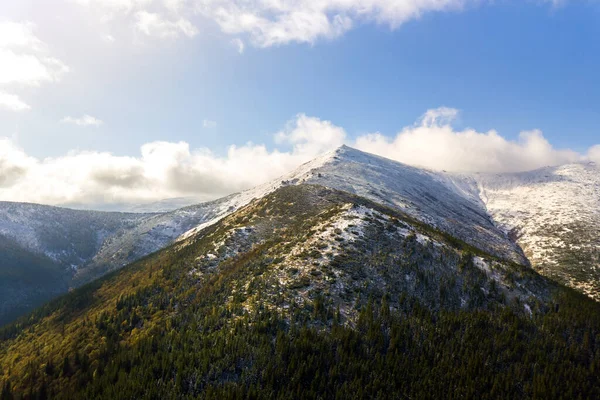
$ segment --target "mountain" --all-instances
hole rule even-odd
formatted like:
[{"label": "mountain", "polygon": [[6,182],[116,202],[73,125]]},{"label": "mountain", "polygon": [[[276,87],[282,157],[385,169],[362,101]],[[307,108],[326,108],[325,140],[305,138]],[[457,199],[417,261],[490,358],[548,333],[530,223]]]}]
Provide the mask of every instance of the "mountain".
[{"label": "mountain", "polygon": [[[76,287],[156,251],[177,240],[184,240],[257,199],[288,185],[316,184],[354,194],[395,209],[494,256],[523,265],[531,265],[539,272],[597,298],[599,293],[598,250],[599,173],[595,165],[577,164],[517,174],[453,174],[417,168],[343,146],[303,165],[285,176],[249,190],[220,199],[163,213],[123,213],[76,210],[21,203],[0,202],[0,235],[6,242],[4,247],[29,254],[29,267],[37,265],[45,271],[49,262],[55,266],[56,278],[45,280],[43,287],[30,285],[19,277],[13,277],[7,287],[19,287],[19,296],[12,296],[13,291],[5,291],[4,307],[0,309],[0,324],[20,313],[10,309],[26,311],[70,287]],[[0,269],[13,270],[15,266],[0,262]]]},{"label": "mountain", "polygon": [[[401,208],[350,192],[299,181],[282,185],[214,222],[155,253],[77,289],[0,330],[0,383],[5,397],[102,399],[151,398],[530,398],[596,398],[600,393],[596,372],[600,364],[600,304],[536,273],[533,269],[505,258],[494,246],[477,247],[436,226],[421,221],[415,208]],[[475,242],[477,233],[464,235]]]},{"label": "mountain", "polygon": [[499,227],[510,234],[523,249],[531,264],[541,273],[577,289],[595,299],[600,301],[600,168],[594,163],[581,163],[552,167],[548,167],[533,171],[520,173],[495,175],[480,175],[476,177],[480,190],[482,199],[489,213]]},{"label": "mountain", "polygon": [[179,197],[175,198],[169,198],[151,202],[141,203],[92,203],[94,204],[69,203],[63,206],[72,209],[87,210],[91,210],[111,212],[136,213],[167,213],[182,208],[198,204],[203,202],[202,199],[195,197]]},{"label": "mountain", "polygon": [[[548,186],[549,177],[525,178],[520,175],[461,175],[422,170],[343,146],[305,164],[280,179],[225,198],[163,214],[121,214],[79,211],[19,204],[4,214],[5,247],[14,252],[10,273],[28,277],[19,260],[30,260],[23,267],[44,272],[50,285],[73,284],[103,275],[0,329],[0,384],[2,398],[248,398],[586,398],[600,397],[597,372],[600,367],[600,304],[536,272],[517,243],[527,236],[511,228],[517,219],[500,219],[503,191],[516,191],[539,180],[542,189]],[[61,275],[70,260],[76,260],[71,275]],[[44,219],[51,218],[55,224],[45,229]]]},{"label": "mountain", "polygon": [[254,198],[258,198],[283,186],[310,183],[346,191],[398,209],[425,223],[435,227],[487,252],[523,265],[531,265],[540,273],[578,290],[600,301],[600,168],[594,163],[572,164],[520,173],[492,174],[456,174],[417,168],[343,146],[303,165],[286,176],[237,195],[232,195],[226,204],[232,206],[215,214],[219,216],[184,234],[182,238],[201,229]]},{"label": "mountain", "polygon": [[0,324],[13,320],[49,300],[67,291],[69,277],[67,272],[61,264],[47,257],[28,250],[9,238],[0,236],[0,252],[2,256],[0,264]]},{"label": "mountain", "polygon": [[[0,324],[7,322],[41,304],[49,299],[125,265],[165,246],[190,229],[208,220],[214,219],[220,204],[229,198],[183,208],[169,213],[149,214],[105,212],[78,210],[24,203],[0,202],[0,276],[5,277],[0,285],[5,290],[0,290]],[[51,279],[47,276],[51,272]]]},{"label": "mountain", "polygon": [[[477,187],[473,180],[412,167],[401,163],[367,153],[346,146],[342,146],[303,165],[291,173],[269,183],[230,197],[231,211],[253,198],[258,198],[283,186],[303,184],[317,184],[355,194],[400,210],[425,223],[455,236],[468,243],[514,262],[526,264],[527,262],[519,247],[510,239],[506,233],[497,227],[486,211],[485,205],[478,196]],[[188,234],[206,226],[202,225]]]}]

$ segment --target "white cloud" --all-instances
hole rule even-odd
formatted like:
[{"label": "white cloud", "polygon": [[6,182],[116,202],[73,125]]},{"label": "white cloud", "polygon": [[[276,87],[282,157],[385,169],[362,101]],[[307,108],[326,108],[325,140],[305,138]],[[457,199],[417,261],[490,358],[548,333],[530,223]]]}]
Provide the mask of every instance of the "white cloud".
[{"label": "white cloud", "polygon": [[67,123],[76,125],[81,126],[95,126],[97,127],[103,124],[103,121],[99,119],[92,116],[86,114],[78,118],[70,117],[71,116],[66,117],[61,120],[62,123]]},{"label": "white cloud", "polygon": [[298,114],[295,120],[288,122],[285,129],[275,134],[274,140],[278,144],[293,144],[293,153],[302,155],[313,156],[329,149],[336,148],[344,143],[346,136],[346,132],[341,128],[328,121],[324,121],[318,118],[313,117],[309,117],[303,114]]},{"label": "white cloud", "polygon": [[35,50],[43,49],[46,46],[33,34],[34,24],[30,22],[18,23],[11,21],[0,22],[0,48],[5,48],[12,47],[23,48]]},{"label": "white cloud", "polygon": [[[294,42],[305,43],[313,43],[320,39],[332,39],[340,36],[358,24],[372,22],[385,25],[394,30],[409,20],[417,19],[429,12],[459,11],[468,5],[475,5],[488,0],[304,0],[300,1],[278,0],[86,0],[72,0],[78,4],[98,10],[103,19],[113,19],[117,15],[128,17],[134,15],[133,23],[139,31],[151,36],[175,38],[183,34],[191,38],[198,33],[190,18],[198,16],[214,21],[224,33],[235,35],[248,35],[252,43],[260,47],[266,47]],[[241,53],[243,49],[243,42],[238,38],[235,43]]]},{"label": "white cloud", "polygon": [[235,46],[239,54],[243,54],[243,53],[245,49],[245,45],[243,41],[239,38],[235,38],[230,41],[230,43],[234,46]]},{"label": "white cloud", "polygon": [[329,121],[299,114],[273,137],[278,148],[269,151],[266,146],[249,143],[242,146],[230,146],[224,155],[216,154],[205,148],[193,149],[185,142],[153,142],[142,145],[139,156],[124,157],[98,152],[71,152],[61,157],[40,159],[29,156],[10,139],[0,139],[0,199],[57,204],[138,203],[176,197],[192,196],[207,200],[248,188],[278,177],[325,151],[345,143],[360,149],[414,165],[451,171],[479,171],[496,172],[528,170],[550,165],[589,160],[600,162],[600,145],[593,147],[585,154],[554,148],[539,131],[523,132],[517,141],[507,140],[494,131],[480,132],[472,129],[456,130],[450,125],[459,112],[450,108],[441,108],[427,111],[418,122],[404,128],[394,137],[387,137],[379,133],[363,135],[351,141],[344,129]]},{"label": "white cloud", "polygon": [[4,20],[0,25],[0,85],[15,84],[37,86],[44,82],[51,82],[59,80],[62,75],[69,70],[60,60],[47,55],[46,45],[33,34],[34,25],[30,22],[18,23]]},{"label": "white cloud", "polygon": [[0,109],[11,111],[16,111],[16,112],[28,110],[31,108],[29,105],[24,102],[16,95],[0,91]]},{"label": "white cloud", "polygon": [[54,58],[48,57],[40,57],[39,55],[18,53],[10,50],[0,48],[0,84],[19,84],[37,86],[44,82],[51,82],[58,81],[63,73],[67,72],[68,68],[60,61]]},{"label": "white cloud", "polygon": [[160,38],[176,38],[182,34],[190,38],[195,36],[198,32],[197,28],[188,20],[183,18],[179,18],[175,21],[167,20],[157,13],[152,13],[145,11],[140,11],[136,13],[136,28],[141,32],[149,36],[152,36]]},{"label": "white cloud", "polygon": [[206,149],[191,150],[187,143],[154,142],[143,145],[139,157],[119,157],[108,153],[90,152],[72,152],[62,157],[39,159],[28,156],[9,139],[1,139],[0,144],[0,200],[25,201],[54,204],[136,203],[190,195],[208,200],[255,185],[282,174],[303,162],[307,161],[307,157],[290,152],[269,151],[261,145],[230,146],[225,156],[219,156]]},{"label": "white cloud", "polygon": [[217,124],[217,122],[212,120],[204,119],[203,122],[203,127],[209,129],[216,128]]},{"label": "white cloud", "polygon": [[248,34],[256,45],[264,47],[292,42],[314,43],[318,39],[336,38],[358,24],[365,22],[373,22],[387,25],[393,30],[409,20],[416,19],[429,12],[461,10],[468,4],[477,4],[482,0],[308,0],[298,1],[260,0],[256,1],[236,0],[191,0],[197,12],[206,17],[215,20],[223,32],[231,34]]},{"label": "white cloud", "polygon": [[[35,159],[26,155],[23,151],[16,146],[10,138],[0,138],[0,193],[4,194],[2,190],[6,187],[11,188],[16,184],[19,184],[23,181],[20,179],[26,178],[28,173],[36,163]],[[26,196],[30,196],[29,192]]]},{"label": "white cloud", "polygon": [[[199,31],[191,21],[200,18],[214,21],[223,32],[238,37],[242,35],[247,36],[249,42],[258,47],[266,47],[291,43],[313,43],[323,39],[333,39],[341,36],[356,26],[367,23],[373,23],[396,29],[408,21],[418,19],[429,13],[444,12],[459,12],[467,8],[495,2],[491,0],[70,0],[94,11],[104,21],[122,17],[145,34],[161,38],[176,38],[182,35],[189,37],[195,36]],[[567,0],[541,0],[540,3],[547,3],[554,7],[563,4]],[[234,39],[239,50],[239,42]]]},{"label": "white cloud", "polygon": [[590,148],[587,154],[587,156],[589,160],[597,163],[600,164],[600,144],[594,146]]},{"label": "white cloud", "polygon": [[[21,23],[10,21],[0,21],[0,88],[12,87],[12,91],[15,87],[30,86],[38,86],[45,83],[58,81],[69,69],[64,63],[48,54],[47,46],[33,33],[35,26],[31,21]],[[0,90],[0,107],[14,111],[21,111],[31,108],[27,104],[20,100],[18,96]]]},{"label": "white cloud", "polygon": [[573,151],[554,149],[539,130],[522,132],[517,141],[510,141],[501,136],[495,131],[481,132],[471,129],[455,131],[450,122],[458,115],[458,110],[447,108],[428,110],[417,124],[405,128],[392,138],[376,133],[359,137],[354,144],[357,148],[413,165],[421,166],[433,169],[453,171],[508,172],[529,170],[551,165],[557,165],[581,160],[583,156]]}]

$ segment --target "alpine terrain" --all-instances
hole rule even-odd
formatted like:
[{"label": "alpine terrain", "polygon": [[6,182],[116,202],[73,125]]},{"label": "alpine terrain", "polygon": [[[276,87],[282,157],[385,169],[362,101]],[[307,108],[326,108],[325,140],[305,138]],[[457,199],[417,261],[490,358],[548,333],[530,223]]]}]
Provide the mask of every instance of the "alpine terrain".
[{"label": "alpine terrain", "polygon": [[575,164],[516,174],[452,174],[416,168],[343,146],[303,165],[286,176],[255,188],[214,201],[161,213],[127,213],[74,210],[32,204],[1,202],[0,207],[0,253],[6,255],[0,265],[5,290],[1,291],[0,323],[8,321],[72,287],[76,287],[160,249],[178,239],[184,238],[212,224],[250,202],[283,186],[310,183],[349,192],[397,209],[425,223],[495,255],[525,265],[530,264],[539,272],[598,299],[600,295],[600,245],[598,241],[600,225],[600,175],[595,164]]},{"label": "alpine terrain", "polygon": [[224,199],[187,207],[165,213],[127,213],[78,210],[24,203],[0,202],[0,325],[40,305],[49,299],[125,265],[167,245],[187,231],[206,221],[216,217],[222,203],[230,199]]},{"label": "alpine terrain", "polygon": [[[209,203],[164,214],[77,214],[105,227],[101,229],[89,222],[94,245],[86,253],[73,246],[73,253],[49,252],[47,243],[36,249],[32,243],[9,235],[11,248],[25,249],[31,262],[50,271],[87,253],[84,269],[111,272],[48,303],[0,330],[0,380],[3,398],[127,399],[140,398],[180,399],[195,398],[341,398],[596,398],[600,396],[600,304],[563,284],[576,269],[559,258],[531,258],[542,246],[559,246],[556,241],[534,225],[539,214],[508,213],[506,205],[517,201],[517,187],[546,190],[552,172],[538,188],[536,173],[499,176],[454,175],[415,168],[343,146],[312,161],[276,181]],[[591,239],[574,237],[569,243],[581,247],[592,245]],[[30,223],[29,232],[37,239],[41,225]],[[579,220],[592,230],[591,211]],[[119,255],[113,264],[105,262],[112,254]],[[139,259],[121,269],[116,269],[133,258]],[[103,241],[97,232],[110,232]],[[553,201],[537,202],[549,208]],[[118,254],[119,249],[140,249]],[[72,212],[45,208],[46,212]]]}]

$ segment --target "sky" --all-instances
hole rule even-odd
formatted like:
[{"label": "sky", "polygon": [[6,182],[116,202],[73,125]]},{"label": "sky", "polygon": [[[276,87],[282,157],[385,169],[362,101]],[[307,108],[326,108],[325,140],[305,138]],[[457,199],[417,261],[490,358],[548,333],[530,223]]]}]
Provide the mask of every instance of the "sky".
[{"label": "sky", "polygon": [[344,144],[413,165],[456,172],[515,172],[572,162],[600,160],[600,73],[600,1],[548,0],[42,0],[0,1],[0,200],[36,202],[47,204],[96,206],[145,203],[178,196],[207,201],[275,178],[323,152]]}]

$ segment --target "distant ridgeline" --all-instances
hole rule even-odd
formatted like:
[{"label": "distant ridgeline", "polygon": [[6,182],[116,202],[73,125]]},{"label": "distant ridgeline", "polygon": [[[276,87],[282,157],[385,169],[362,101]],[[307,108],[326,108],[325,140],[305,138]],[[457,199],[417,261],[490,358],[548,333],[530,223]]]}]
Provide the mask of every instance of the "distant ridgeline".
[{"label": "distant ridgeline", "polygon": [[[442,196],[420,205],[406,201],[406,207],[398,207],[400,196],[388,196],[375,187],[366,190],[354,185],[342,191],[300,179],[296,185],[259,189],[264,192],[210,223],[191,231],[179,241],[54,300],[0,330],[0,399],[22,398],[91,399],[231,399],[366,398],[388,399],[488,398],[577,399],[600,398],[600,304],[539,274],[529,267],[516,246],[503,236],[476,206],[456,199],[454,206],[426,221],[425,214],[438,209]],[[451,225],[449,213],[464,215],[465,226]]]}]

